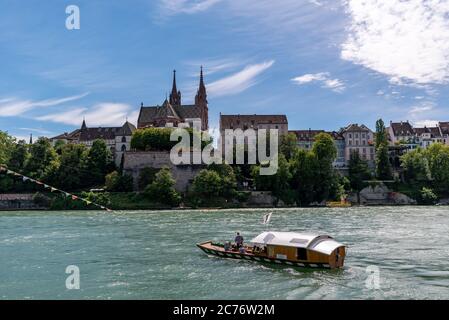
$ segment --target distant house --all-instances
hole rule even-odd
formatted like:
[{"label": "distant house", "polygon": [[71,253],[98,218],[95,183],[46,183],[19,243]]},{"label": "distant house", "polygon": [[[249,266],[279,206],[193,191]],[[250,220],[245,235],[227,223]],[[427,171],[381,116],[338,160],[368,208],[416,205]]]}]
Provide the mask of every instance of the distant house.
[{"label": "distant house", "polygon": [[181,93],[177,88],[176,79],[176,72],[174,70],[172,90],[169,99],[165,99],[161,106],[145,106],[142,102],[137,125],[138,128],[155,127],[181,127],[192,126],[194,122],[199,122],[201,125],[201,130],[206,131],[208,130],[208,105],[206,88],[204,82],[203,71],[201,67],[199,86],[195,98],[195,103],[191,105],[182,104]]},{"label": "distant house", "polygon": [[333,164],[335,168],[344,168],[346,164],[345,157],[345,141],[343,136],[338,132],[334,131],[330,132],[326,132],[325,130],[314,130],[311,129],[307,130],[290,130],[289,133],[295,134],[297,138],[297,144],[299,148],[306,150],[311,150],[316,136],[321,133],[326,133],[330,135],[334,140],[335,146],[337,150],[337,156]]},{"label": "distant house", "polygon": [[415,128],[407,121],[402,121],[400,122],[390,122],[390,125],[388,129],[390,141],[392,145],[399,145],[406,146],[408,150],[412,150],[418,147],[426,148],[434,143],[440,143],[449,145],[449,122],[439,122],[437,126],[433,127],[427,127],[427,126]]},{"label": "distant house", "polygon": [[[223,149],[225,145],[225,136],[226,130],[233,130],[240,129],[244,131],[248,129],[253,129],[257,133],[259,129],[266,129],[268,134],[270,129],[278,130],[279,139],[283,135],[288,134],[288,121],[286,115],[259,115],[255,114],[251,115],[224,115],[220,113],[220,136]],[[245,139],[245,145],[247,142]]]},{"label": "distant house", "polygon": [[50,139],[54,146],[58,140],[67,143],[83,144],[90,148],[96,139],[104,140],[112,155],[117,165],[119,165],[123,154],[125,151],[129,151],[131,147],[131,138],[133,133],[137,128],[127,120],[122,127],[87,127],[86,123],[84,119],[80,129],[77,129],[69,133],[65,133]]},{"label": "distant house", "polygon": [[370,166],[373,167],[375,162],[375,153],[374,138],[374,134],[368,127],[364,125],[355,124],[351,124],[344,128],[339,132],[343,136],[345,143],[345,159],[347,164],[350,159],[351,152],[358,152],[360,156],[363,160],[367,161]]}]

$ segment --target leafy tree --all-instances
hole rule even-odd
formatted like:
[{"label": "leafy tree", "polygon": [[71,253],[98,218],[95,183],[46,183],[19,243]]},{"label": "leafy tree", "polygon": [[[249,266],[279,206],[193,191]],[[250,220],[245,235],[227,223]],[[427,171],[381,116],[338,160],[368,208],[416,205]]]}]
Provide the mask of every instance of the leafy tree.
[{"label": "leafy tree", "polygon": [[0,132],[0,164],[4,164],[8,163],[13,147],[15,140],[14,138],[10,136],[7,132],[1,131]]},{"label": "leafy tree", "polygon": [[237,179],[233,167],[227,164],[213,164],[208,167],[209,170],[213,170],[220,176],[221,182],[221,190],[220,195],[228,198],[234,196],[236,192],[237,186]]},{"label": "leafy tree", "polygon": [[425,182],[430,181],[432,177],[428,158],[424,149],[419,148],[414,150],[407,153],[401,157],[401,165],[404,170],[404,175],[406,182],[410,183]]},{"label": "leafy tree", "polygon": [[382,119],[376,121],[375,145],[376,151],[376,174],[378,179],[383,180],[388,180],[392,179],[392,172],[391,165],[389,161],[388,152],[388,134]]},{"label": "leafy tree", "polygon": [[314,177],[320,182],[316,184],[314,201],[321,202],[328,199],[334,186],[337,182],[337,177],[333,168],[333,163],[337,155],[337,150],[335,146],[333,138],[328,133],[321,133],[316,136],[312,149],[312,153],[316,156],[317,162],[317,170]]},{"label": "leafy tree", "polygon": [[8,162],[8,167],[13,170],[21,172],[23,171],[25,163],[28,157],[28,151],[26,141],[22,140],[18,142],[19,143],[13,145],[12,150],[9,161]]},{"label": "leafy tree", "polygon": [[447,193],[449,184],[449,146],[438,143],[430,145],[425,152],[430,166],[430,170],[433,181],[434,186],[438,193]]},{"label": "leafy tree", "polygon": [[438,199],[437,195],[433,192],[433,190],[429,188],[424,187],[421,189],[420,198],[420,202],[423,204],[432,205],[436,203]]},{"label": "leafy tree", "polygon": [[[56,176],[57,178],[56,185],[65,190],[74,190],[82,188],[89,184],[91,173],[88,169],[86,163],[87,165],[88,150],[83,144],[67,144],[62,149],[62,153],[60,157],[60,161]],[[53,163],[53,167],[58,165]]]},{"label": "leafy tree", "polygon": [[308,205],[314,201],[316,197],[316,184],[320,182],[317,179],[316,174],[319,169],[318,165],[318,161],[317,157],[315,153],[306,151],[299,148],[292,159],[291,164],[292,182],[292,186],[297,192],[298,205],[303,206]]},{"label": "leafy tree", "polygon": [[280,153],[284,155],[287,160],[291,159],[295,153],[296,149],[298,148],[296,135],[293,133],[289,133],[287,134],[281,135],[280,144]]},{"label": "leafy tree", "polygon": [[349,166],[349,179],[352,190],[357,193],[357,200],[360,204],[360,191],[367,186],[365,180],[371,179],[370,173],[367,162],[362,159],[357,151],[352,151],[350,155]]},{"label": "leafy tree", "polygon": [[25,172],[34,178],[41,179],[44,175],[47,169],[53,161],[57,159],[57,154],[53,148],[48,138],[40,137],[35,143],[30,146],[30,155],[27,160],[25,166]]},{"label": "leafy tree", "polygon": [[204,197],[209,197],[220,196],[222,189],[222,180],[220,176],[216,171],[204,169],[199,172],[194,179],[193,184],[193,191],[198,194]]},{"label": "leafy tree", "polygon": [[145,194],[153,201],[159,203],[175,206],[179,205],[181,200],[181,196],[177,192],[174,187],[175,181],[172,176],[170,169],[166,168],[162,168],[156,175],[155,179],[145,190]]},{"label": "leafy tree", "polygon": [[88,185],[99,185],[104,183],[105,177],[108,167],[108,163],[111,157],[111,154],[104,140],[95,140],[92,145],[87,154],[87,169],[89,173]]},{"label": "leafy tree", "polygon": [[117,172],[118,171],[113,171],[113,172],[107,175],[106,174],[105,183],[106,188],[108,191],[117,192],[129,192],[133,190],[133,180],[132,176],[126,174],[122,175]]},{"label": "leafy tree", "polygon": [[139,190],[143,190],[150,184],[154,181],[156,175],[159,170],[159,169],[148,167],[144,167],[140,172],[138,180],[138,186]]}]

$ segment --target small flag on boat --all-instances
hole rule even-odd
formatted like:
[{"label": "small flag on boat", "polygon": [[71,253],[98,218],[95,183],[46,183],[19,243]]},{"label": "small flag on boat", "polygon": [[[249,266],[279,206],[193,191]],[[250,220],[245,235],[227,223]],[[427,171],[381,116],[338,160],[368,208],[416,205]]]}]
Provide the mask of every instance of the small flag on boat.
[{"label": "small flag on boat", "polygon": [[261,222],[265,225],[269,223],[271,219],[272,213],[274,212],[272,212],[265,214],[263,217],[263,222]]}]

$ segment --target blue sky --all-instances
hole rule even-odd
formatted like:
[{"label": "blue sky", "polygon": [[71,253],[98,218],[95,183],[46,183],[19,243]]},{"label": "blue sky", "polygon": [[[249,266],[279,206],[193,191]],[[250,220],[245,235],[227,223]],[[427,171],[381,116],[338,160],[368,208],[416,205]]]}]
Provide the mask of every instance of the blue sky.
[{"label": "blue sky", "polygon": [[[220,113],[261,114],[287,113],[290,129],[317,129],[336,130],[352,122],[374,126],[375,119],[382,117],[385,121],[409,120],[418,125],[430,125],[438,120],[449,120],[449,0],[411,0],[407,1],[355,0],[175,0],[87,1],[35,0],[23,1],[2,0],[0,14],[0,128],[20,138],[30,136],[50,136],[78,128],[85,116],[88,126],[120,125],[128,118],[135,123],[141,101],[148,105],[162,104],[171,87],[172,70],[177,69],[178,87],[182,92],[184,103],[192,102],[198,82],[200,64],[204,66],[209,99],[210,125],[216,128]],[[67,5],[77,5],[80,10],[80,30],[66,30]]]}]

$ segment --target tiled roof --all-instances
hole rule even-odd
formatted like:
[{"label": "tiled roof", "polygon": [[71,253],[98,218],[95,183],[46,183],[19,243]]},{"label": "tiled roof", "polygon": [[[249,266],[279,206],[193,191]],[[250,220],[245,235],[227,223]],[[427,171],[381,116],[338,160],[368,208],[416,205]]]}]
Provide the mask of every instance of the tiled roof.
[{"label": "tiled roof", "polygon": [[310,141],[314,139],[317,134],[322,133],[326,132],[323,130],[312,130],[308,129],[310,130],[289,130],[289,133],[291,133],[295,134],[298,140],[301,141]]},{"label": "tiled roof", "polygon": [[220,124],[221,128],[230,128],[231,126],[243,124],[253,125],[257,126],[259,124],[288,124],[288,121],[286,115],[220,115]]},{"label": "tiled roof", "polygon": [[344,127],[343,132],[349,132],[372,131],[369,128],[362,124],[363,125],[353,124],[349,124],[345,129]]},{"label": "tiled roof", "polygon": [[79,137],[80,133],[80,129],[76,129],[70,133],[65,132],[65,133],[59,135],[51,138],[50,140],[77,140]]},{"label": "tiled roof", "polygon": [[176,119],[182,121],[188,118],[201,118],[201,108],[196,105],[187,105],[173,106],[166,100],[162,106],[142,106],[139,114],[138,123],[150,123],[156,119],[161,118],[171,118]]},{"label": "tiled roof", "polygon": [[408,121],[404,122],[400,121],[402,122],[392,123],[394,122],[390,123],[390,125],[392,129],[395,136],[408,136],[416,134],[412,126]]},{"label": "tiled roof", "polygon": [[449,122],[439,122],[439,126],[441,130],[442,133],[445,134],[449,134]]},{"label": "tiled roof", "polygon": [[431,135],[431,137],[440,137],[441,135],[440,131],[438,127],[426,127],[422,128],[416,128],[414,129],[417,134],[420,135],[424,134],[425,133],[430,133]]}]

